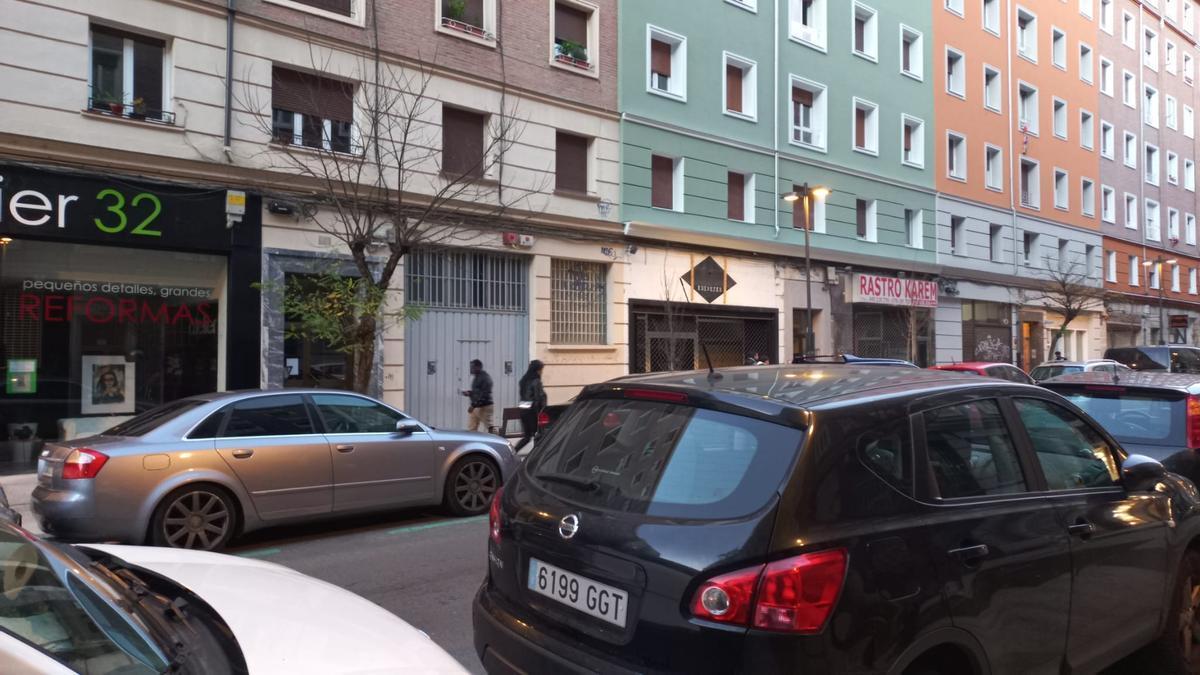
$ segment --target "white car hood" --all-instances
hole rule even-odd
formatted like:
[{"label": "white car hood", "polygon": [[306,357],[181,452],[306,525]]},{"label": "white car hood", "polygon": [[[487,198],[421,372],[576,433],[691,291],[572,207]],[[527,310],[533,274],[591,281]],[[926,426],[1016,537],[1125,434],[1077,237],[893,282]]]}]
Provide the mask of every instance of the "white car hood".
[{"label": "white car hood", "polygon": [[458,674],[468,672],[422,632],[372,602],[336,586],[273,563],[213,553],[168,548],[107,545],[88,546],[174,580],[207,602],[228,624],[240,646],[251,674],[298,673],[421,673]]}]

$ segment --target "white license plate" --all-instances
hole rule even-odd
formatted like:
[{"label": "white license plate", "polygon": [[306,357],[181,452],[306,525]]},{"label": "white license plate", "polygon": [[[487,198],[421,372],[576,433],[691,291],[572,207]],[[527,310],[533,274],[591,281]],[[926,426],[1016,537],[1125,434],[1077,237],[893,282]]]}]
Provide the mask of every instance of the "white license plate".
[{"label": "white license plate", "polygon": [[579,575],[548,564],[532,557],[529,564],[528,588],[538,593],[584,613],[622,628],[625,628],[628,605],[628,596],[626,592]]},{"label": "white license plate", "polygon": [[44,459],[39,459],[38,473],[40,477],[51,478],[53,473],[53,468],[51,464]]}]

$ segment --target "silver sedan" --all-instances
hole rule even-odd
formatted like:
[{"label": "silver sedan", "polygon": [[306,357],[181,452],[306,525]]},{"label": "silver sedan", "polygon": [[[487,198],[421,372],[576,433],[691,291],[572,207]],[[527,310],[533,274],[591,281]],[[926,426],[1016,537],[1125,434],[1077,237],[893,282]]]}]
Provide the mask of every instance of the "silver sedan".
[{"label": "silver sedan", "polygon": [[223,393],[183,399],[160,406],[94,437],[46,445],[38,463],[38,484],[33,494],[32,509],[43,530],[63,539],[162,545],[213,550],[223,547],[233,536],[264,527],[350,513],[439,504],[457,516],[485,514],[496,491],[518,463],[506,440],[487,434],[434,429],[370,397],[341,391],[289,390]]}]

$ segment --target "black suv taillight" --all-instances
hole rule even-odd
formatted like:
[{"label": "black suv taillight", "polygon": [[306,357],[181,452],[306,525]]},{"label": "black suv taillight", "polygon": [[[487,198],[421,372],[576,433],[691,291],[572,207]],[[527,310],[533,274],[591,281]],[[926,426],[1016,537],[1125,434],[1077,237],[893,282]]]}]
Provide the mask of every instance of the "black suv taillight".
[{"label": "black suv taillight", "polygon": [[691,603],[691,610],[694,616],[701,619],[768,630],[796,633],[819,633],[836,606],[846,575],[848,555],[844,549],[833,549],[793,557],[717,576],[701,585]]},{"label": "black suv taillight", "polygon": [[490,506],[489,515],[489,531],[491,541],[497,545],[501,544],[501,507],[500,505],[504,487],[500,486],[496,491]]}]

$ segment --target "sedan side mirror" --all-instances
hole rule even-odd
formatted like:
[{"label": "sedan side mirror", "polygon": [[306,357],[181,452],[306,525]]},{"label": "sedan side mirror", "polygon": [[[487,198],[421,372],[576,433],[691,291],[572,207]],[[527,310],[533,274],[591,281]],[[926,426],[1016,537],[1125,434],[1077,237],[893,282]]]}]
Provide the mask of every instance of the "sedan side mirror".
[{"label": "sedan side mirror", "polygon": [[1153,491],[1156,485],[1165,477],[1166,469],[1158,460],[1142,455],[1133,454],[1127,457],[1121,467],[1122,484],[1129,492],[1140,492]]},{"label": "sedan side mirror", "polygon": [[397,433],[404,435],[410,435],[415,433],[419,433],[424,431],[423,427],[414,421],[408,420],[401,420],[397,422],[396,429]]}]

